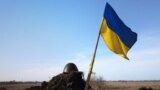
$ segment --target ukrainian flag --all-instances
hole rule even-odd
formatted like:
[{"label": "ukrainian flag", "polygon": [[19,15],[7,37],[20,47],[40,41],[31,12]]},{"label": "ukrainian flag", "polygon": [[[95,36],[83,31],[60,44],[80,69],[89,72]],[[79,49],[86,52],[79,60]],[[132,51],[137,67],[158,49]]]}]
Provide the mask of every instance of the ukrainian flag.
[{"label": "ukrainian flag", "polygon": [[136,33],[131,31],[131,29],[124,24],[118,16],[111,6],[107,3],[105,9],[103,18],[101,26],[100,33],[104,40],[106,44],[109,48],[110,49],[117,54],[127,59],[130,59],[127,57],[127,53],[129,50],[137,40],[137,35]]}]

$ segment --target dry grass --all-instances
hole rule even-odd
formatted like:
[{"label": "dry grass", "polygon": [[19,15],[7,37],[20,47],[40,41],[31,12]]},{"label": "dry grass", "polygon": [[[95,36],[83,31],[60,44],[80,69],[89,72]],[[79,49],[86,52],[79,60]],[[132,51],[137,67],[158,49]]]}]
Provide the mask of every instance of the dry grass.
[{"label": "dry grass", "polygon": [[[160,90],[160,81],[110,81],[96,80],[98,81],[93,81],[91,82],[91,86],[92,86],[94,90],[139,90],[140,87],[150,87],[154,90]],[[5,89],[1,89],[2,88],[6,88],[8,90],[25,90],[23,89],[28,88],[32,86],[39,86],[42,84],[39,82],[26,82],[24,83],[0,83],[0,87],[0,90],[4,90]]]},{"label": "dry grass", "polygon": [[13,83],[7,82],[9,83],[0,83],[0,90],[5,90],[1,88],[6,88],[6,90],[23,90],[32,86],[38,86],[42,83],[36,82],[31,82],[17,83]]},{"label": "dry grass", "polygon": [[105,81],[101,82],[92,82],[92,87],[96,90],[139,90],[140,87],[150,87],[154,90],[160,90],[160,81],[110,81],[104,82]]}]

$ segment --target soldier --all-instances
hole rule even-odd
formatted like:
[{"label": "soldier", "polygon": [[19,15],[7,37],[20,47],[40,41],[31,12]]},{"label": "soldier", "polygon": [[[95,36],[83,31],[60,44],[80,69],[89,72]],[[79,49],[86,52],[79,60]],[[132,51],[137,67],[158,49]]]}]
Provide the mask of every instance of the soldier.
[{"label": "soldier", "polygon": [[73,63],[69,63],[67,64],[66,64],[64,68],[63,73],[60,74],[54,77],[48,82],[43,82],[41,86],[39,87],[42,89],[35,89],[35,87],[31,87],[31,88],[25,90],[84,90],[85,86],[86,83],[85,83],[83,75],[83,72],[78,71],[78,70],[77,66]]},{"label": "soldier", "polygon": [[70,63],[66,64],[64,68],[63,73],[58,75],[54,77],[49,81],[47,89],[50,90],[84,90],[85,86],[85,82],[83,78],[83,73],[79,71],[78,70],[77,66],[73,63]]}]

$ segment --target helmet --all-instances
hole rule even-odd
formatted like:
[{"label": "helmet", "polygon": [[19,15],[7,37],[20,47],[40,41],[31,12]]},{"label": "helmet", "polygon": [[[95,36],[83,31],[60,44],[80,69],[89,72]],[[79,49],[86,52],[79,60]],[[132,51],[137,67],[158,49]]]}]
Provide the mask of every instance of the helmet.
[{"label": "helmet", "polygon": [[78,71],[78,70],[77,66],[73,63],[70,63],[66,64],[64,68],[63,73],[68,73],[74,71]]}]

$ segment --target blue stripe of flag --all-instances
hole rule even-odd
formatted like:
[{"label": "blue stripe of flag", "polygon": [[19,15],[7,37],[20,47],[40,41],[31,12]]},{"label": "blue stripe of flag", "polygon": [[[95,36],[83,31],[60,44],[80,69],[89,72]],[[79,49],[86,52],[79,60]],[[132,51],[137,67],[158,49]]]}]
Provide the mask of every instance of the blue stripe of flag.
[{"label": "blue stripe of flag", "polygon": [[105,18],[108,26],[108,27],[116,33],[124,44],[129,48],[131,48],[133,45],[137,40],[137,35],[134,31],[133,33],[130,28],[126,26],[118,16],[112,7],[107,3],[106,6],[104,14],[104,20]]}]

